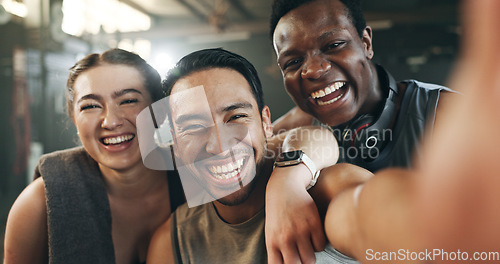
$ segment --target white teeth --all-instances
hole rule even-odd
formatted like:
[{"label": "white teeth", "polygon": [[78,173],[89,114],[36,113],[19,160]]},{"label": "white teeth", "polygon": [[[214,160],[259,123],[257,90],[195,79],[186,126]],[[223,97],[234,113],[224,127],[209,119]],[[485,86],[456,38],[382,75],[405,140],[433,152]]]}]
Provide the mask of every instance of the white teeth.
[{"label": "white teeth", "polygon": [[346,82],[335,82],[335,83],[329,86],[322,90],[316,91],[310,94],[312,98],[317,99],[325,96],[336,91],[346,84],[344,83]]},{"label": "white teeth", "polygon": [[212,166],[208,167],[208,169],[212,175],[213,176],[217,179],[221,180],[224,179],[228,179],[233,177],[237,175],[240,171],[244,161],[244,159],[243,158],[233,163],[233,162],[220,166]]},{"label": "white teeth", "polygon": [[320,100],[317,101],[318,105],[320,105],[321,106],[330,104],[336,101],[341,97],[342,97],[343,94],[340,94],[340,95],[328,101],[324,102]]},{"label": "white teeth", "polygon": [[120,136],[111,138],[107,138],[103,139],[103,142],[106,144],[119,144],[123,142],[131,140],[133,137],[133,135],[128,135],[124,136]]}]

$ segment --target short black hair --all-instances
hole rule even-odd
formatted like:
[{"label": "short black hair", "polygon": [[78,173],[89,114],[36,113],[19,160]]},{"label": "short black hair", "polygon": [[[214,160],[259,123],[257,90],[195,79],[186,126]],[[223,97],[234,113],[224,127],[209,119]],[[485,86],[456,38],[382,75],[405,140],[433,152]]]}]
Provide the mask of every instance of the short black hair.
[{"label": "short black hair", "polygon": [[214,48],[210,49],[205,49],[193,52],[185,56],[168,72],[165,80],[163,80],[162,85],[164,91],[167,96],[170,96],[173,87],[178,80],[192,73],[215,68],[225,68],[234,70],[242,74],[249,84],[258,106],[259,112],[261,113],[264,106],[262,86],[255,67],[246,59],[239,55],[221,48]]},{"label": "short black hair", "polygon": [[[274,32],[278,23],[281,18],[291,11],[306,3],[312,2],[318,0],[273,0],[272,9],[270,20],[270,37],[272,41]],[[362,37],[364,29],[366,28],[366,21],[363,14],[361,6],[361,0],[338,0],[346,6],[348,12],[348,16],[353,24],[357,31],[359,36]]]}]

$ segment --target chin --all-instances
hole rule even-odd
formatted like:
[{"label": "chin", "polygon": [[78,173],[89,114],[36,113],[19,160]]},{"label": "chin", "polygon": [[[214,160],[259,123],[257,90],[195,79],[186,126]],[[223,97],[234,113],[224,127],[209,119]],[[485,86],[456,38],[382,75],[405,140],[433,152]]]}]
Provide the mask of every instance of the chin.
[{"label": "chin", "polygon": [[251,193],[254,190],[256,182],[255,180],[250,183],[237,191],[217,200],[220,203],[227,206],[234,206],[239,205],[247,201]]},{"label": "chin", "polygon": [[227,206],[236,206],[241,204],[245,202],[248,198],[250,194],[249,192],[243,192],[243,189],[242,191],[238,191],[234,193],[222,198],[217,200],[220,203]]}]

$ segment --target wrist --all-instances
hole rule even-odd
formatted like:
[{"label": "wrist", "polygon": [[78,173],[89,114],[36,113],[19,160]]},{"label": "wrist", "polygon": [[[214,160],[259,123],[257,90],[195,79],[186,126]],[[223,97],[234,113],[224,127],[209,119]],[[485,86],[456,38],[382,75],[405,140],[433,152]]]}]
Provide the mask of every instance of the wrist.
[{"label": "wrist", "polygon": [[301,163],[294,166],[280,167],[275,167],[272,173],[270,178],[269,183],[283,185],[297,186],[305,189],[310,183],[313,176],[310,170],[305,164]]}]

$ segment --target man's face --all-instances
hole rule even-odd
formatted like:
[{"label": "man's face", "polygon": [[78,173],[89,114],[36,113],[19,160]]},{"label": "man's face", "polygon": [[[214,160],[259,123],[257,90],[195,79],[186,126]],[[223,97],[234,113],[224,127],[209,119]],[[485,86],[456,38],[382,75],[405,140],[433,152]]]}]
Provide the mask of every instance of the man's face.
[{"label": "man's face", "polygon": [[338,0],[317,0],[305,4],[291,11],[281,18],[277,25],[273,38],[274,45],[278,60],[284,79],[285,88],[296,104],[304,111],[316,117],[322,122],[333,126],[347,122],[353,118],[359,113],[368,112],[377,101],[375,77],[376,73],[370,69],[370,61],[373,55],[371,40],[371,28],[366,28],[361,39],[347,14],[347,8]]},{"label": "man's face", "polygon": [[170,99],[170,107],[172,116],[175,154],[197,181],[201,185],[216,199],[223,204],[230,205],[240,204],[246,200],[250,194],[256,181],[254,176],[259,175],[266,152],[266,138],[272,136],[272,129],[270,123],[269,109],[265,106],[261,118],[255,98],[247,81],[241,74],[234,70],[222,68],[216,68],[195,72],[182,78],[174,85]]}]

